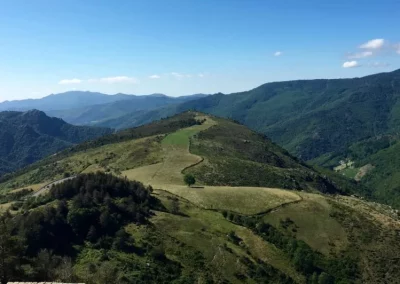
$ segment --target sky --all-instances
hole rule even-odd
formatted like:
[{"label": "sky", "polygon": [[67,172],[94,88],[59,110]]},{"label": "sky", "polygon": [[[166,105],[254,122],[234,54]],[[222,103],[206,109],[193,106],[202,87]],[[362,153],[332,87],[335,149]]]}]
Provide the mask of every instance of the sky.
[{"label": "sky", "polygon": [[268,82],[299,79],[356,77],[400,69],[400,1],[374,0],[362,1],[278,0],[126,0],[105,1],[99,0],[0,0],[0,101],[41,97],[71,90],[97,91],[112,94],[118,93],[139,94],[163,93],[172,96],[188,95],[198,93],[232,93],[251,89]]}]

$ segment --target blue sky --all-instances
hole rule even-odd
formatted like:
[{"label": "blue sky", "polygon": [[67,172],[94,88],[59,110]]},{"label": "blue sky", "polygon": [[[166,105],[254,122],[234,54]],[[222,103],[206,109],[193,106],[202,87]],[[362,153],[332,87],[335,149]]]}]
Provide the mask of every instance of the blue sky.
[{"label": "blue sky", "polygon": [[279,1],[257,0],[154,0],[150,1],[34,0],[0,0],[0,101],[15,99],[42,97],[46,95],[75,89],[105,92],[111,94],[119,92],[134,94],[164,93],[173,96],[197,93],[233,92],[247,90],[267,82],[297,79],[354,77],[400,69],[400,1],[320,1],[313,0],[305,1],[283,0]]}]

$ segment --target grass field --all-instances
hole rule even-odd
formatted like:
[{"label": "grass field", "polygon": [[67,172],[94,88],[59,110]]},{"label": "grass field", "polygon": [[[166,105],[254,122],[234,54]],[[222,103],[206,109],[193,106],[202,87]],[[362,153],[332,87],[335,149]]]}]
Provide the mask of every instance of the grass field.
[{"label": "grass field", "polygon": [[[286,230],[290,233],[295,233],[296,237],[306,242],[314,249],[327,255],[331,252],[338,252],[341,250],[346,248],[349,243],[345,231],[335,218],[330,217],[331,206],[323,196],[315,194],[310,194],[300,193],[303,199],[302,202],[286,206],[268,214],[264,218],[264,220],[283,230]],[[281,222],[287,219],[288,218],[294,223],[286,229],[282,227]]]},{"label": "grass field", "polygon": [[174,186],[170,185],[165,187],[166,190],[186,199],[195,204],[205,209],[233,211],[241,214],[250,215],[261,213],[281,205],[301,200],[300,196],[294,192],[271,188],[239,187],[219,187],[207,186],[199,188],[190,188],[186,186]]},{"label": "grass field", "polygon": [[170,185],[183,185],[183,179],[182,170],[189,166],[200,162],[202,158],[189,152],[190,138],[197,133],[214,125],[215,123],[212,119],[208,118],[202,125],[197,125],[189,127],[167,135],[161,142],[162,148],[162,154],[160,155],[162,162],[157,164],[140,167],[125,171],[122,172],[122,174],[133,180],[138,180],[146,184],[149,184],[156,188],[163,188]]},{"label": "grass field", "polygon": [[209,118],[207,118],[205,123],[187,128],[168,135],[161,142],[164,155],[162,163],[141,167],[121,172],[129,179],[134,180],[138,180],[155,188],[167,190],[194,203],[202,208],[234,211],[243,214],[256,214],[286,203],[300,200],[300,197],[294,192],[268,188],[242,187],[223,187],[209,186],[198,188],[190,188],[184,185],[182,171],[186,168],[203,160],[200,156],[194,155],[189,152],[189,146],[191,137],[201,131],[213,126],[216,122]]},{"label": "grass field", "polygon": [[35,192],[37,191],[47,184],[48,183],[41,183],[39,184],[34,184],[27,187],[23,187],[10,191],[10,193],[15,193],[24,189],[31,189]]},{"label": "grass field", "polygon": [[341,169],[340,173],[347,177],[351,179],[354,179],[357,174],[359,170],[359,168],[347,168],[342,170]]}]

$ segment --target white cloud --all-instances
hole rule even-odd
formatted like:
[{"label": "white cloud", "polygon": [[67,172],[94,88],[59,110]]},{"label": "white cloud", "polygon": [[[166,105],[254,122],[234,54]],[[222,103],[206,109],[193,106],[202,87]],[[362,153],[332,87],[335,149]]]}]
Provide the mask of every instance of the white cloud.
[{"label": "white cloud", "polygon": [[203,78],[205,75],[203,73],[199,73],[198,76],[198,77]]},{"label": "white cloud", "polygon": [[346,61],[348,62],[344,62],[342,66],[344,68],[351,68],[360,66],[357,61]]},{"label": "white cloud", "polygon": [[384,39],[373,39],[359,46],[360,48],[365,49],[378,49],[382,48],[385,42]]},{"label": "white cloud", "polygon": [[148,77],[151,79],[158,79],[161,77],[159,75],[155,74]]},{"label": "white cloud", "polygon": [[75,79],[64,79],[58,82],[58,84],[64,85],[71,84],[79,84],[83,81],[82,80],[74,78]]},{"label": "white cloud", "polygon": [[372,56],[373,54],[373,52],[371,51],[362,51],[364,52],[356,53],[351,53],[346,57],[349,59],[358,59]]},{"label": "white cloud", "polygon": [[274,54],[274,56],[277,56],[275,57],[280,56],[284,53],[280,51],[276,51]]}]

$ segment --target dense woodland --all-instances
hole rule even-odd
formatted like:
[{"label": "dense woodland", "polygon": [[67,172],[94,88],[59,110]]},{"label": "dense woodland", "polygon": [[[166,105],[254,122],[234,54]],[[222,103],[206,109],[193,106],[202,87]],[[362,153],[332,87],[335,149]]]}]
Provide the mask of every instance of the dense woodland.
[{"label": "dense woodland", "polygon": [[[153,275],[151,271],[138,275],[135,281],[145,281],[158,278],[166,280],[179,274],[179,266],[173,262],[164,258],[162,250],[153,247],[141,248],[136,248],[133,239],[124,231],[124,226],[130,223],[146,225],[152,209],[163,210],[162,206],[151,194],[152,189],[144,187],[141,183],[128,181],[106,174],[98,173],[79,176],[75,179],[52,187],[49,194],[41,198],[26,200],[21,206],[21,213],[14,215],[6,214],[1,217],[0,244],[0,262],[5,264],[0,266],[0,278],[3,282],[7,280],[22,281],[50,281],[59,280],[64,282],[81,281],[88,283],[132,283],[132,279],[125,275],[129,269],[118,267],[113,263],[107,261],[107,254],[113,251],[127,252],[142,255],[147,255],[156,262],[160,261],[164,264],[159,266],[159,271]],[[99,268],[95,265],[86,268],[90,271],[83,280],[73,273],[72,267],[77,254],[85,247],[90,247],[104,251],[103,262]]]}]

